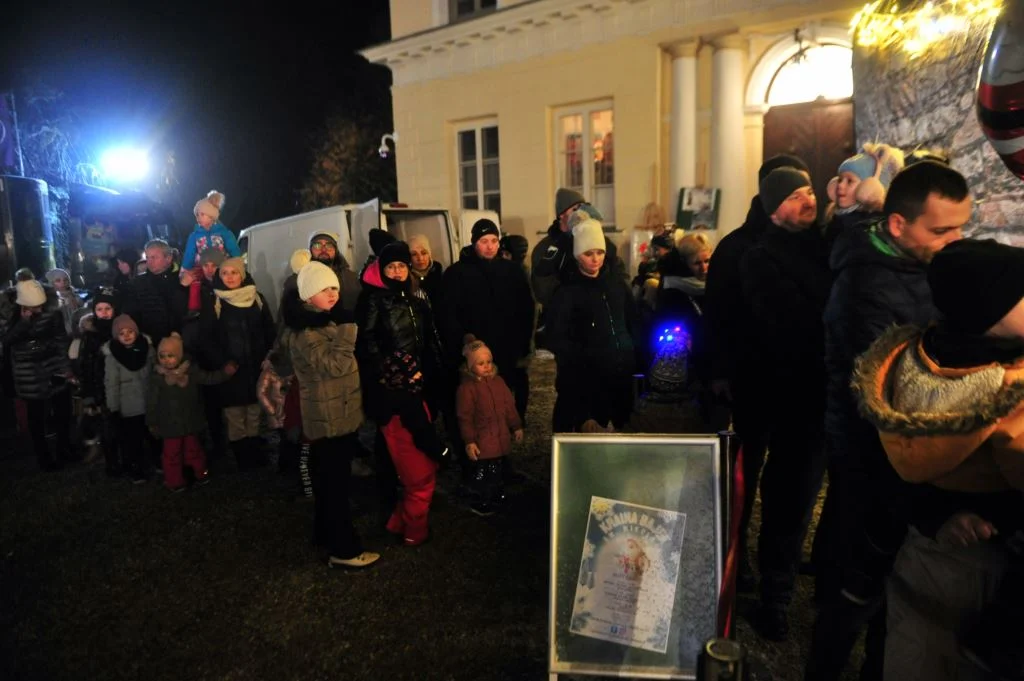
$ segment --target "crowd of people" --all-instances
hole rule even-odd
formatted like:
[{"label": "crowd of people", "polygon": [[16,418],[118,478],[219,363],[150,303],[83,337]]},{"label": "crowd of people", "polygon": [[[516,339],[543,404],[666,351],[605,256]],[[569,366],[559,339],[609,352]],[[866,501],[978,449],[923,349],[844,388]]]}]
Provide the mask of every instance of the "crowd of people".
[{"label": "crowd of people", "polygon": [[[195,204],[196,225],[181,257],[161,239],[145,244],[145,271],[136,275],[131,253],[117,254],[116,281],[81,300],[63,269],[46,273],[44,282],[25,271],[0,299],[5,394],[18,398],[39,464],[48,470],[81,457],[71,439],[72,393],[81,400],[78,441],[114,475],[143,485],[159,467],[165,487],[176,493],[209,480],[208,458],[231,451],[241,469],[265,465],[263,437],[268,427],[280,432],[279,463],[315,501],[314,536],[333,566],[364,569],[380,557],[365,550],[351,520],[348,496],[353,462],[364,450],[359,434],[371,428],[382,525],[410,548],[429,540],[429,511],[439,465],[455,460],[471,510],[482,517],[502,510],[507,456],[523,437],[530,389],[527,365],[539,345],[554,355],[557,369],[553,432],[634,431],[634,380],[663,357],[652,349],[673,328],[685,364],[674,378],[701,407],[693,429],[714,432],[732,425],[742,442],[746,493],[740,538],[739,589],[760,594],[754,626],[769,641],[788,638],[788,607],[800,569],[814,572],[818,609],[806,679],[839,679],[858,635],[867,630],[863,679],[1019,678],[1021,631],[1010,615],[1020,603],[1021,438],[1024,409],[1024,251],[989,240],[961,240],[973,207],[967,183],[942,157],[871,144],[837,168],[824,223],[805,162],[787,154],[766,160],[745,223],[714,246],[707,236],[657,224],[632,282],[596,208],[574,189],[558,189],[553,222],[525,268],[528,244],[485,219],[477,221],[456,263],[443,270],[424,235],[401,241],[380,228],[370,233],[371,257],[355,271],[341,254],[339,235],[317,231],[295,250],[276,312],[257,289],[231,232],[218,221],[225,197],[214,191]],[[802,547],[827,470],[829,485],[809,567],[801,565]],[[747,525],[758,490],[762,506],[756,574],[748,558]],[[56,458],[47,446],[47,423],[56,424]]]}]

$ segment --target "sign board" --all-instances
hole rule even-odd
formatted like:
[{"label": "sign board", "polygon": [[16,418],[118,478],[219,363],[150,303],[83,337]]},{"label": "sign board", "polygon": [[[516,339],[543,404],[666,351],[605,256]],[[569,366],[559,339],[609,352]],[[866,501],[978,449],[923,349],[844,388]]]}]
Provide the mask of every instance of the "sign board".
[{"label": "sign board", "polygon": [[676,218],[676,225],[687,231],[716,230],[720,204],[720,191],[716,188],[694,187],[686,187],[680,190]]},{"label": "sign board", "polygon": [[695,679],[701,645],[716,634],[723,551],[722,450],[718,436],[639,436],[557,434],[553,441],[552,514],[549,632],[549,671],[553,676],[560,673],[657,679]]}]

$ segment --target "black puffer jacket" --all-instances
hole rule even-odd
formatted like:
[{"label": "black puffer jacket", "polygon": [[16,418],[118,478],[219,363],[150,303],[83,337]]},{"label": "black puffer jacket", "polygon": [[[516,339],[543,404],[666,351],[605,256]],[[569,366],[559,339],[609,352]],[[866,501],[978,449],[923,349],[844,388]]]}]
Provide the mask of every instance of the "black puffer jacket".
[{"label": "black puffer jacket", "polygon": [[499,372],[509,373],[515,368],[518,361],[529,355],[534,323],[534,303],[526,276],[520,265],[497,257],[491,260],[480,259],[471,245],[462,249],[459,262],[452,265],[444,273],[442,283],[442,297],[438,314],[440,330],[448,360],[452,369],[462,364],[461,350],[464,334],[472,334],[486,343],[491,350]]},{"label": "black puffer jacket", "polygon": [[705,295],[708,305],[707,317],[708,345],[710,351],[711,373],[713,378],[734,380],[743,378],[754,361],[750,352],[756,329],[751,320],[748,304],[744,296],[740,275],[740,264],[744,255],[757,244],[771,222],[764,210],[759,197],[754,195],[744,224],[726,235],[716,247],[710,262]]},{"label": "black puffer jacket", "polygon": [[773,397],[792,400],[794,409],[806,408],[808,415],[820,427],[825,395],[824,340],[822,314],[829,296],[831,280],[823,236],[815,227],[795,234],[771,224],[764,233],[757,244],[744,255],[740,263],[740,278],[743,296],[749,307],[747,322],[750,329],[747,352],[756,362],[750,370]]},{"label": "black puffer jacket", "polygon": [[9,325],[3,339],[3,346],[11,358],[15,393],[20,398],[30,400],[48,399],[58,391],[65,389],[66,384],[57,377],[68,375],[70,368],[68,353],[69,342],[62,313],[57,305],[51,305],[49,299],[42,312],[23,319],[18,306],[14,318],[9,320]]},{"label": "black puffer jacket", "polygon": [[111,332],[112,320],[93,320],[93,329],[83,333],[75,372],[79,380],[81,395],[86,402],[105,407],[105,357],[102,351],[103,345],[111,340]]},{"label": "black puffer jacket", "polygon": [[637,326],[636,311],[627,285],[616,276],[605,270],[596,278],[585,277],[577,268],[576,273],[569,273],[553,296],[549,309],[551,314],[548,321],[549,347],[556,357],[559,382],[583,380],[588,373],[594,376],[632,374],[635,367],[635,351],[634,336]]},{"label": "black puffer jacket", "polygon": [[874,244],[868,230],[862,227],[844,230],[838,235],[829,260],[835,280],[824,313],[825,335],[825,359],[828,375],[828,392],[825,428],[832,442],[847,446],[854,454],[868,447],[880,451],[877,430],[859,416],[850,384],[855,358],[864,352],[887,329],[895,325],[913,324],[923,326],[938,318],[939,314],[933,303],[925,265],[911,258],[888,254]]},{"label": "black puffer jacket", "polygon": [[175,330],[180,332],[188,309],[188,288],[180,285],[179,278],[179,269],[175,266],[159,274],[148,272],[141,274],[129,281],[122,291],[123,312],[131,316],[138,326],[141,332],[149,336],[155,344]]},{"label": "black puffer jacket", "polygon": [[356,323],[359,329],[356,345],[356,354],[364,384],[377,383],[381,377],[383,360],[390,352],[401,352],[413,356],[419,362],[427,383],[437,376],[441,366],[441,345],[434,323],[431,307],[427,299],[413,294],[408,290],[389,288],[383,280],[376,260],[364,269],[362,281],[363,287],[356,308]]}]

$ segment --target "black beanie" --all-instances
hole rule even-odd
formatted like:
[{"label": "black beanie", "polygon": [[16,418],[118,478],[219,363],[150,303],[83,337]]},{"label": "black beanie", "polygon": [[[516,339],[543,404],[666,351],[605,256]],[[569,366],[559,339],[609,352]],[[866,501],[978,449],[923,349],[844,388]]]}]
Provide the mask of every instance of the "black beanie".
[{"label": "black beanie", "polygon": [[928,268],[928,281],[932,291],[933,301],[949,327],[967,333],[982,334],[997,323],[1024,298],[1024,249],[1001,244],[991,239],[982,240],[962,239],[949,244],[936,254]]},{"label": "black beanie", "polygon": [[759,169],[758,176],[759,183],[764,180],[769,173],[776,169],[786,167],[804,171],[810,173],[809,167],[806,164],[800,157],[789,154],[778,154],[764,161]]},{"label": "black beanie", "polygon": [[401,262],[409,266],[411,263],[411,256],[409,248],[405,242],[399,241],[394,241],[385,245],[378,255],[382,277],[385,266],[394,262]]},{"label": "black beanie", "polygon": [[93,310],[98,303],[106,303],[111,305],[115,312],[115,316],[119,312],[118,299],[113,289],[104,287],[100,287],[94,293],[91,302]]},{"label": "black beanie", "polygon": [[792,167],[783,167],[770,171],[760,183],[759,196],[766,214],[770,216],[774,213],[790,194],[803,187],[810,187],[810,182],[805,174]]},{"label": "black beanie", "polygon": [[501,235],[498,226],[489,219],[483,218],[476,221],[473,226],[471,232],[471,243],[474,244],[482,237],[486,235],[494,235],[500,239]]},{"label": "black beanie", "polygon": [[369,230],[369,242],[371,249],[375,255],[379,256],[386,245],[397,241],[395,236],[384,230],[377,228]]}]

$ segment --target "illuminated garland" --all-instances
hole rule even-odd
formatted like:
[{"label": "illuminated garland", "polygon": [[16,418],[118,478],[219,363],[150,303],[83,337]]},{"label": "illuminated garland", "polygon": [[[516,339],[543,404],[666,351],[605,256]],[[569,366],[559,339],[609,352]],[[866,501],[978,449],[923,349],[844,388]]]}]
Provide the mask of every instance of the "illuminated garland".
[{"label": "illuminated garland", "polygon": [[921,56],[936,44],[950,36],[966,33],[974,23],[991,23],[999,14],[1002,4],[1001,0],[944,0],[937,2],[914,2],[902,5],[892,0],[877,0],[865,6],[855,15],[850,24],[856,44],[863,47],[890,48],[900,48],[912,59]]}]

